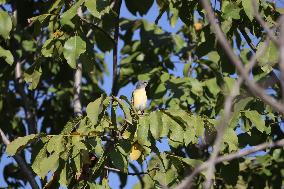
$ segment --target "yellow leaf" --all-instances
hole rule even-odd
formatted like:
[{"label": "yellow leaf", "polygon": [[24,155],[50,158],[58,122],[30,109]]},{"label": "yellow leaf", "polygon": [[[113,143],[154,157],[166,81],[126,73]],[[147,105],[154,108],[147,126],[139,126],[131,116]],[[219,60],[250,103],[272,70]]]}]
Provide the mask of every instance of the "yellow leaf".
[{"label": "yellow leaf", "polygon": [[142,152],[142,148],[138,143],[134,143],[131,149],[130,158],[132,161],[135,160],[139,159],[139,156],[140,158]]}]

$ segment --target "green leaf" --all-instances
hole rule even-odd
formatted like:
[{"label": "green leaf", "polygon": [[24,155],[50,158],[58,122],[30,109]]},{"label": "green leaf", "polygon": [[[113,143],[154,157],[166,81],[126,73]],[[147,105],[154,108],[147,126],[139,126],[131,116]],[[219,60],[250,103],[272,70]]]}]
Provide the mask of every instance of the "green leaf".
[{"label": "green leaf", "polygon": [[64,136],[62,135],[56,135],[51,138],[47,144],[47,151],[50,153],[54,152],[58,154],[59,154],[65,150],[65,146],[64,141],[65,143]]},{"label": "green leaf", "polygon": [[220,89],[217,83],[216,78],[212,78],[212,79],[207,80],[204,82],[206,86],[209,90],[214,96],[218,96],[217,95],[220,91]]},{"label": "green leaf", "polygon": [[39,176],[43,179],[47,174],[50,171],[55,171],[57,168],[59,164],[59,158],[58,154],[54,153],[48,157],[43,158],[41,162],[40,163],[40,172]]},{"label": "green leaf", "polygon": [[40,64],[41,63],[36,63],[34,64],[29,68],[25,71],[24,75],[24,79],[28,84],[29,82],[29,89],[32,90],[36,88],[40,80],[41,74],[42,74],[42,70]]},{"label": "green leaf", "polygon": [[125,156],[119,151],[120,150],[116,148],[111,151],[110,152],[111,164],[112,162],[113,166],[123,172],[127,172],[128,166],[128,162],[126,156]]},{"label": "green leaf", "polygon": [[[254,17],[254,13],[253,4],[251,3],[254,3],[250,0],[242,0],[242,5],[244,8],[244,10],[246,14],[250,20],[251,21],[252,21]],[[257,6],[259,4],[258,0],[256,2]]]},{"label": "green leaf", "polygon": [[111,35],[103,32],[99,30],[95,30],[94,34],[95,36],[95,38],[98,48],[104,52],[109,51],[113,48],[114,44],[112,39],[108,36],[112,36]]},{"label": "green leaf", "polygon": [[6,50],[0,46],[0,58],[4,58],[4,59],[6,62],[7,63],[10,65],[12,65],[14,61],[14,58],[12,54],[9,50]]},{"label": "green leaf", "polygon": [[105,100],[109,101],[109,98],[105,99],[104,95],[101,96],[101,97],[95,100],[95,101],[88,104],[86,110],[88,118],[91,120],[92,124],[96,125],[98,122],[99,116],[102,111],[103,111],[105,106],[104,107],[104,102],[106,102]]},{"label": "green leaf", "polygon": [[169,135],[169,131],[172,123],[171,122],[172,120],[167,114],[163,113],[162,116],[162,124],[163,122],[162,127],[161,137],[167,137]]},{"label": "green leaf", "polygon": [[139,119],[139,123],[137,127],[137,137],[138,143],[142,145],[146,144],[149,139],[148,140],[148,135],[150,123],[150,120],[148,116],[145,116]]},{"label": "green leaf", "polygon": [[224,19],[230,19],[228,18],[236,19],[240,19],[240,13],[239,15],[240,9],[235,3],[230,3],[226,6],[225,7],[223,13],[225,14],[223,15]]},{"label": "green leaf", "polygon": [[173,39],[175,43],[176,48],[175,49],[176,52],[178,52],[184,47],[187,45],[183,38],[179,35],[173,35]]},{"label": "green leaf", "polygon": [[162,117],[162,113],[159,111],[154,111],[156,112],[151,112],[149,116],[149,120],[151,120],[150,125],[150,129],[151,133],[154,138],[154,139],[158,139],[161,135],[163,127]]},{"label": "green leaf", "polygon": [[229,151],[232,152],[230,151],[234,151],[238,150],[238,138],[236,132],[231,128],[227,128],[224,133],[223,139],[224,143],[227,143],[229,147]]},{"label": "green leaf", "polygon": [[63,54],[64,56],[71,68],[75,69],[76,67],[76,62],[80,55],[86,51],[86,45],[85,41],[84,41],[78,36],[74,36],[67,40],[64,45]]},{"label": "green leaf", "polygon": [[239,165],[240,165],[238,160],[233,160],[226,164],[221,165],[221,169],[220,174],[222,179],[223,178],[226,184],[227,183],[229,185],[235,186],[237,183],[240,169]]},{"label": "green leaf", "polygon": [[182,161],[191,167],[195,168],[196,167],[200,165],[201,163],[202,165],[202,161],[201,160],[186,158],[182,158]]},{"label": "green leaf", "polygon": [[170,133],[170,139],[174,141],[175,142],[183,143],[183,138],[184,132],[183,128],[179,123],[172,119],[170,122],[170,127],[169,125]]},{"label": "green leaf", "polygon": [[100,1],[90,0],[86,0],[85,3],[86,6],[90,12],[93,16],[100,19],[102,16],[110,12],[111,8],[111,7],[108,1]]},{"label": "green leaf", "polygon": [[204,132],[204,123],[203,119],[199,116],[195,115],[191,115],[188,119],[187,117],[187,126],[184,133],[184,140],[186,145],[190,144],[188,143],[192,143],[194,144],[198,142],[198,138],[202,136],[203,136]]},{"label": "green leaf", "polygon": [[35,45],[36,45],[34,41],[30,40],[25,40],[23,41],[22,42],[22,46],[25,51],[30,52],[35,52],[36,48]]},{"label": "green leaf", "polygon": [[30,143],[35,140],[36,140],[39,135],[37,134],[33,134],[23,137],[19,137],[17,138],[9,144],[8,143],[6,151],[8,155],[12,156],[16,154],[16,153],[24,148]]},{"label": "green leaf", "polygon": [[191,69],[192,62],[186,62],[188,63],[184,64],[183,72],[183,76],[186,77],[188,77],[190,72],[190,67]]},{"label": "green leaf", "polygon": [[12,21],[8,13],[2,10],[0,10],[0,36],[1,34],[3,38],[6,39],[9,37],[11,29],[12,29]]},{"label": "green leaf", "polygon": [[138,12],[142,17],[145,13],[146,14],[153,4],[154,0],[135,0],[137,1],[130,0],[126,0],[125,3],[128,10],[134,15],[136,15]]},{"label": "green leaf", "polygon": [[154,175],[154,179],[158,181],[158,182],[164,186],[168,186],[173,180],[177,178],[177,175],[176,175],[174,170],[172,169],[168,169],[170,170],[166,170],[168,171],[164,173],[162,172],[157,172],[155,176]]},{"label": "green leaf", "polygon": [[95,0],[86,0],[85,3],[86,6],[93,16],[97,18],[101,18],[101,16],[99,12],[97,10],[97,1]]},{"label": "green leaf", "polygon": [[52,43],[54,43],[53,39],[50,39],[46,40],[41,50],[41,54],[42,53],[44,57],[52,57],[54,49],[54,44]]},{"label": "green leaf", "polygon": [[260,132],[263,132],[265,129],[265,122],[261,115],[256,111],[254,110],[250,110],[252,111],[245,111],[245,115],[253,124]]},{"label": "green leaf", "polygon": [[125,118],[127,121],[128,122],[132,123],[132,118],[130,113],[130,109],[129,108],[123,101],[116,97],[113,97],[115,101],[117,101],[120,107],[123,111],[125,116]]},{"label": "green leaf", "polygon": [[248,97],[244,98],[239,100],[240,101],[235,102],[234,106],[234,110],[231,117],[230,126],[232,126],[234,128],[237,124],[239,120],[239,115],[241,110],[243,110],[246,106],[253,98],[254,97]]},{"label": "green leaf", "polygon": [[57,182],[61,183],[59,184],[65,187],[67,186],[68,182],[68,177],[69,179],[68,174],[68,170],[69,168],[67,163],[64,163],[64,167],[62,168],[60,172],[59,181]]},{"label": "green leaf", "polygon": [[75,127],[81,122],[82,117],[78,117],[74,118],[69,121],[68,121],[64,127],[64,128],[61,133],[62,135],[66,134],[64,135],[70,134]]},{"label": "green leaf", "polygon": [[78,7],[79,8],[84,1],[85,0],[79,0],[79,1],[74,4],[74,5],[61,15],[61,17],[60,21],[62,25],[66,25],[73,26],[72,21],[71,23],[71,19],[77,14]]},{"label": "green leaf", "polygon": [[35,173],[40,176],[42,177],[45,175],[41,175],[40,163],[43,162],[41,161],[47,158],[46,150],[46,146],[48,145],[44,145],[42,149],[40,150],[36,156],[36,157],[32,164],[32,168]]},{"label": "green leaf", "polygon": [[51,16],[53,14],[40,14],[42,15],[35,16],[28,19],[29,22],[31,23],[37,21],[38,21],[42,24],[45,20],[47,18]]},{"label": "green leaf", "polygon": [[[267,48],[260,58],[258,58],[259,61],[261,66],[264,66],[268,64],[268,65],[273,66],[278,62],[279,54],[278,55],[278,50],[274,42],[270,41],[268,46]],[[260,42],[258,46],[257,47],[257,51],[262,51],[260,50],[264,48],[265,42]]]}]

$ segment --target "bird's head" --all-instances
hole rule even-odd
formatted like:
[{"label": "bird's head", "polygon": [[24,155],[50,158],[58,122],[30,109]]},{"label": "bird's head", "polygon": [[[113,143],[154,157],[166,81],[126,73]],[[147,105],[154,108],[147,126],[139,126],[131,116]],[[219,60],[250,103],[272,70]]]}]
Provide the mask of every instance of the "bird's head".
[{"label": "bird's head", "polygon": [[148,81],[138,81],[136,87],[136,89],[145,88],[146,88],[146,87],[148,83]]}]

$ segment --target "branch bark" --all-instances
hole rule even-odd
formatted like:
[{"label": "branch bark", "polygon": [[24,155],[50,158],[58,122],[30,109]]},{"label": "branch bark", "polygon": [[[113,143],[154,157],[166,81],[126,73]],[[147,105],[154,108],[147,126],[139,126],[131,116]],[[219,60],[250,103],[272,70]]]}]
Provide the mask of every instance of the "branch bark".
[{"label": "branch bark", "polygon": [[281,16],[280,19],[280,31],[279,48],[279,64],[280,74],[281,72],[280,77],[281,88],[282,96],[282,103],[284,103],[284,16]]},{"label": "branch bark", "polygon": [[117,83],[118,77],[118,45],[119,31],[119,27],[120,9],[122,1],[123,0],[115,0],[114,8],[117,15],[117,16],[115,19],[115,23],[114,40],[113,57],[113,77],[112,86],[111,95],[116,96],[118,92],[118,81]]},{"label": "branch bark", "polygon": [[37,133],[37,129],[36,120],[31,108],[31,104],[29,99],[25,92],[21,66],[21,62],[19,60],[16,64],[15,68],[15,72],[16,88],[20,95],[23,103],[23,106],[28,126],[28,134],[32,134]]},{"label": "branch bark", "polygon": [[[152,171],[159,169],[158,167],[154,167],[154,168],[145,172],[141,172],[131,173],[125,173],[128,175],[133,175],[131,176],[137,175],[141,175],[148,174]],[[104,166],[104,169],[115,172],[121,172],[121,170],[115,168],[107,167],[109,166]]]},{"label": "branch bark", "polygon": [[[33,189],[39,189],[38,183],[37,185],[34,175],[33,177],[33,172],[26,163],[24,159],[18,154],[17,154],[13,156],[13,157],[17,163],[19,165],[20,169],[25,176],[28,181]],[[7,145],[11,142],[9,140],[6,136],[2,130],[1,128],[0,131],[1,138],[4,144]]]},{"label": "branch bark", "polygon": [[78,63],[77,67],[74,74],[74,91],[73,108],[75,116],[81,116],[83,115],[82,111],[82,107],[80,99],[81,89],[82,73],[82,63]]}]

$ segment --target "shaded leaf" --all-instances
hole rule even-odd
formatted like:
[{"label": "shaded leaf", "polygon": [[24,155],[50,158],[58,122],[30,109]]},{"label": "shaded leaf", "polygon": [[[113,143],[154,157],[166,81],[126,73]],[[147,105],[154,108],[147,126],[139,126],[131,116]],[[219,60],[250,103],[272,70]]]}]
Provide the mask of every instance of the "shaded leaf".
[{"label": "shaded leaf", "polygon": [[0,46],[0,58],[3,58],[7,64],[8,63],[10,65],[12,65],[14,61],[14,58],[12,54],[9,50],[6,50]]},{"label": "shaded leaf", "polygon": [[74,5],[61,15],[61,17],[60,21],[62,24],[63,25],[68,25],[72,26],[71,20],[77,13],[77,11],[80,6],[84,1],[85,0],[79,0],[79,1],[74,4]]},{"label": "shaded leaf", "polygon": [[96,125],[98,122],[99,116],[101,112],[102,114],[103,110],[105,110],[109,103],[110,99],[108,98],[105,99],[105,97],[103,94],[102,96],[93,102],[89,103],[87,106],[86,110],[88,118],[89,118],[94,125]]},{"label": "shaded leaf", "polygon": [[162,113],[159,111],[154,111],[156,112],[151,112],[149,116],[150,125],[150,129],[151,133],[154,138],[154,139],[158,139],[161,135],[163,127],[162,117]]},{"label": "shaded leaf", "polygon": [[149,128],[150,124],[150,120],[148,116],[145,116],[141,118],[140,117],[139,122],[137,128],[137,139],[139,144],[143,145],[149,140],[148,137]]}]

